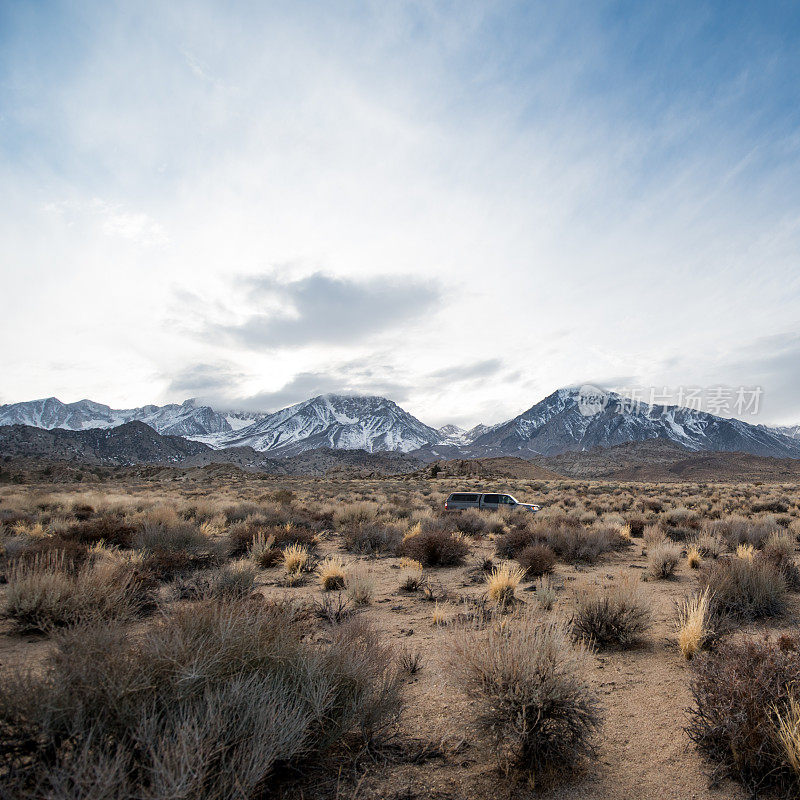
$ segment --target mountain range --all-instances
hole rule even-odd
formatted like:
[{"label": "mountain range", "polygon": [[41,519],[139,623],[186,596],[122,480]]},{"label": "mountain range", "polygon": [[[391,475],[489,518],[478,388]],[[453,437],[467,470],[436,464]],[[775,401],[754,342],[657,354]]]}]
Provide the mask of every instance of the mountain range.
[{"label": "mountain range", "polygon": [[600,402],[587,406],[585,390],[570,386],[555,392],[511,420],[492,426],[479,425],[467,431],[449,424],[439,429],[428,426],[387,398],[369,396],[321,395],[273,413],[219,411],[190,399],[184,403],[119,410],[88,400],[65,404],[55,398],[0,405],[0,426],[19,425],[48,430],[107,431],[134,422],[143,423],[164,436],[180,437],[197,445],[202,443],[208,451],[224,449],[248,452],[246,463],[265,453],[272,459],[287,458],[320,448],[377,453],[403,453],[428,462],[444,459],[519,457],[526,459],[658,439],[665,440],[690,451],[736,452],[783,458],[800,458],[800,427],[773,428],[720,417],[705,412],[674,406],[634,405],[618,394],[598,390]]},{"label": "mountain range", "polygon": [[274,458],[247,446],[215,449],[203,443],[177,436],[160,434],[150,426],[140,421],[131,421],[112,428],[93,428],[77,431],[58,428],[48,430],[21,424],[0,427],[0,453],[28,465],[57,462],[68,462],[74,465],[113,467],[143,465],[194,467],[224,464],[231,464],[246,471],[278,475],[325,475],[331,470],[343,470],[375,475],[408,473],[422,467],[420,459],[397,452],[366,453],[362,450],[334,450],[323,447],[286,457]]}]

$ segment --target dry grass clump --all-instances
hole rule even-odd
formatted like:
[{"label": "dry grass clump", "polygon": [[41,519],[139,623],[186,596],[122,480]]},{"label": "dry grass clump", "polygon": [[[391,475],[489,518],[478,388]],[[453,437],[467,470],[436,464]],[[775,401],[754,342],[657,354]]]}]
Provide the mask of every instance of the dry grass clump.
[{"label": "dry grass clump", "polygon": [[682,550],[680,546],[667,540],[648,549],[648,572],[650,576],[656,579],[667,579],[672,577],[682,556]]},{"label": "dry grass clump", "polygon": [[494,567],[490,574],[486,576],[487,591],[490,598],[500,606],[504,607],[514,603],[516,589],[525,574],[525,570],[522,566],[511,565],[508,561],[498,566]]},{"label": "dry grass clump", "polygon": [[435,626],[443,626],[448,624],[448,618],[445,605],[437,600],[434,604],[431,614],[431,624]]},{"label": "dry grass clump", "polygon": [[451,639],[451,668],[458,681],[457,685],[481,703],[479,721],[492,743],[503,768],[518,768],[538,782],[560,773],[582,759],[593,754],[593,740],[601,725],[598,700],[587,679],[587,650],[571,642],[569,630],[562,622],[542,623],[529,616],[521,615],[484,628],[461,629]]},{"label": "dry grass clump", "polygon": [[711,618],[710,590],[706,589],[692,597],[684,600],[678,610],[678,645],[683,657],[689,660],[704,646],[711,636],[710,622]]},{"label": "dry grass clump", "polygon": [[602,648],[613,647],[628,648],[638,644],[651,626],[652,618],[650,607],[639,583],[630,577],[625,577],[601,587],[586,585],[579,588],[576,593],[573,613],[570,623],[575,638]]},{"label": "dry grass clump", "polygon": [[405,538],[400,548],[401,554],[420,563],[425,567],[434,567],[455,566],[461,564],[469,551],[469,546],[462,537],[454,534],[448,530],[434,527],[422,527],[419,533]]},{"label": "dry grass clump", "polygon": [[762,559],[748,559],[733,557],[728,557],[714,562],[700,571],[699,578],[700,591],[708,589],[712,597],[712,609],[715,614],[749,620],[753,620],[776,615],[782,612],[785,607],[787,588],[785,579],[778,569]]},{"label": "dry grass clump", "polygon": [[297,575],[311,570],[311,557],[309,551],[304,545],[296,544],[291,544],[283,550],[283,558],[284,570],[287,575]]},{"label": "dry grass clump", "polygon": [[749,544],[740,544],[736,549],[735,553],[736,557],[742,559],[752,562],[754,558],[755,554],[755,550],[753,546]]},{"label": "dry grass clump", "polygon": [[343,560],[337,556],[332,556],[322,560],[317,567],[317,571],[320,585],[323,591],[331,591],[340,590],[345,587],[347,576],[347,566]]},{"label": "dry grass clump", "polygon": [[800,704],[795,695],[791,695],[788,703],[784,709],[776,705],[773,709],[777,723],[777,737],[783,749],[785,759],[794,774],[796,781],[800,783]]},{"label": "dry grass clump", "polygon": [[351,570],[347,578],[347,596],[354,606],[362,606],[369,605],[372,601],[375,591],[375,581],[370,572],[365,567],[356,567]]},{"label": "dry grass clump", "polygon": [[423,568],[422,564],[412,559],[405,558],[401,560],[401,571],[399,581],[399,587],[401,591],[408,592],[416,592],[423,586],[424,578]]},{"label": "dry grass clump", "polygon": [[792,702],[796,685],[800,685],[800,654],[797,641],[787,639],[777,643],[745,639],[723,642],[715,652],[702,654],[695,659],[695,674],[690,686],[694,704],[690,711],[690,722],[687,732],[700,751],[715,764],[714,779],[730,776],[739,779],[754,795],[770,789],[782,790],[792,797],[800,788],[800,783],[781,737],[781,729],[790,734],[790,745],[796,728],[792,723]]},{"label": "dry grass clump", "polygon": [[552,549],[547,544],[531,544],[517,554],[516,559],[528,577],[537,577],[553,572],[556,561],[556,556]]},{"label": "dry grass clump", "polygon": [[407,648],[403,648],[397,656],[397,662],[399,670],[405,675],[412,676],[420,672],[423,666],[423,660],[419,651],[412,651]]},{"label": "dry grass clump", "polygon": [[687,565],[692,569],[699,569],[702,562],[702,555],[701,551],[697,545],[692,545],[688,548],[686,557],[687,559]]},{"label": "dry grass clump", "polygon": [[399,707],[399,679],[393,655],[364,622],[356,621],[334,628],[327,645],[308,642],[290,607],[233,600],[225,603],[207,602],[172,611],[136,637],[118,626],[98,625],[71,630],[60,637],[43,670],[34,674],[6,670],[0,685],[0,721],[5,735],[0,745],[0,764],[15,769],[5,782],[11,797],[112,797],[123,800],[144,797],[242,799],[276,788],[275,764],[313,758],[351,732],[369,740],[394,719]]},{"label": "dry grass clump", "polygon": [[48,632],[56,628],[96,619],[120,619],[132,617],[142,604],[142,593],[138,578],[130,564],[120,561],[100,559],[93,563],[87,563],[76,569],[57,551],[16,563],[10,568],[2,611],[4,616],[12,619],[24,630]]},{"label": "dry grass clump", "polygon": [[290,521],[282,524],[276,524],[272,518],[264,515],[252,515],[232,525],[228,531],[227,542],[228,552],[234,556],[244,555],[258,536],[262,536],[266,538],[272,537],[274,547],[281,549],[291,545],[301,545],[312,551],[317,545],[316,533],[308,527],[296,524]]}]

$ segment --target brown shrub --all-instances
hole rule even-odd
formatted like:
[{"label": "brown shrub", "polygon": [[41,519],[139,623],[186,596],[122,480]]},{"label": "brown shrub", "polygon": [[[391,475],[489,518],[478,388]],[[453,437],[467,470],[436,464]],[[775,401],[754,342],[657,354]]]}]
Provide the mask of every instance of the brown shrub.
[{"label": "brown shrub", "polygon": [[682,551],[680,546],[671,542],[665,541],[649,548],[647,556],[648,560],[648,569],[650,576],[656,579],[667,579],[672,577],[682,556]]},{"label": "brown shrub", "polygon": [[365,522],[349,524],[342,529],[342,537],[345,548],[351,552],[364,554],[393,553],[397,552],[402,542],[403,537],[402,530],[396,525],[385,523]]},{"label": "brown shrub", "polygon": [[496,554],[499,558],[510,559],[516,558],[517,554],[526,548],[542,541],[543,536],[525,525],[518,527],[514,527],[497,537],[495,541],[495,546]]},{"label": "brown shrub", "polygon": [[699,575],[699,587],[701,591],[706,589],[710,591],[712,613],[721,617],[730,616],[740,619],[752,620],[776,615],[784,611],[786,598],[786,581],[782,574],[771,564],[761,559],[750,560],[736,557],[719,558],[702,568]]},{"label": "brown shrub", "polygon": [[453,515],[455,518],[455,526],[457,530],[471,536],[478,536],[483,534],[487,531],[489,524],[483,514],[479,511],[475,509],[466,509]]},{"label": "brown shrub", "polygon": [[630,542],[614,528],[610,527],[587,528],[563,525],[549,531],[546,541],[560,559],[567,563],[574,563],[578,562],[593,563],[603,554],[610,551],[620,549],[628,546]]},{"label": "brown shrub", "polygon": [[458,686],[480,702],[482,709],[478,721],[489,736],[503,768],[516,767],[539,780],[544,776],[554,777],[594,752],[593,741],[601,723],[597,698],[587,679],[587,652],[581,647],[572,646],[568,629],[561,623],[542,623],[529,616],[514,617],[502,625],[462,629],[451,640],[451,669],[458,678]]},{"label": "brown shrub", "polygon": [[633,516],[627,518],[627,524],[632,538],[642,538],[646,524],[647,524],[645,518],[640,516]]},{"label": "brown shrub", "polygon": [[800,589],[800,573],[795,558],[795,544],[793,536],[786,531],[777,531],[768,537],[758,558],[772,565],[776,570],[782,574],[788,587],[793,590]]},{"label": "brown shrub", "polygon": [[82,623],[90,620],[127,618],[133,615],[142,603],[141,587],[131,566],[125,562],[102,561],[98,563],[87,564],[76,570],[59,552],[48,552],[29,560],[18,561],[10,570],[2,608],[3,616],[10,618],[23,630],[48,632],[55,628]]},{"label": "brown shrub", "polygon": [[95,513],[95,509],[90,505],[81,503],[77,503],[71,508],[72,513],[76,520],[81,521],[85,521],[91,518]]},{"label": "brown shrub", "polygon": [[419,562],[425,567],[448,566],[453,566],[461,564],[469,551],[469,546],[463,539],[446,530],[439,528],[422,529],[419,533],[405,538],[400,547],[400,554]]},{"label": "brown shrub", "polygon": [[544,544],[532,544],[520,551],[516,558],[518,562],[525,570],[528,577],[538,577],[552,572],[556,562],[556,558],[555,554],[551,548]]},{"label": "brown shrub", "polygon": [[777,714],[786,710],[796,686],[800,685],[800,655],[796,640],[780,646],[766,640],[760,641],[733,640],[722,644],[715,651],[696,656],[694,676],[690,686],[694,704],[690,711],[690,723],[686,731],[702,754],[715,764],[714,779],[730,776],[739,779],[754,795],[769,788],[787,791],[800,790],[800,785],[790,768],[777,736]]},{"label": "brown shrub", "polygon": [[78,567],[87,561],[89,553],[89,546],[85,543],[73,539],[65,538],[61,535],[56,535],[37,538],[21,548],[19,555],[20,561],[45,557],[50,553],[59,553],[63,558],[65,563]]},{"label": "brown shrub", "polygon": [[574,612],[571,621],[573,635],[577,638],[602,648],[611,646],[623,648],[632,647],[640,641],[652,624],[652,614],[648,603],[638,582],[628,577],[602,587],[590,586],[583,586],[576,592]]},{"label": "brown shrub", "polygon": [[399,709],[399,678],[393,654],[361,620],[337,627],[328,637],[328,643],[313,643],[302,637],[306,628],[288,605],[239,600],[195,603],[166,614],[138,636],[112,625],[83,626],[60,635],[55,651],[38,673],[6,669],[0,682],[0,755],[6,767],[15,760],[18,768],[4,786],[10,796],[109,797],[127,800],[142,796],[142,786],[150,797],[200,797],[215,800],[252,797],[275,788],[274,766],[303,757],[309,761],[350,732],[369,740],[394,719]]},{"label": "brown shrub", "polygon": [[770,535],[776,530],[777,526],[773,519],[768,518],[759,520],[754,520],[735,515],[713,521],[708,524],[708,533],[721,536],[731,550],[735,550],[740,545],[749,545],[757,549],[762,547]]},{"label": "brown shrub", "polygon": [[754,502],[751,506],[751,511],[754,513],[761,513],[766,512],[780,514],[786,514],[789,509],[789,502],[783,498],[775,498],[762,501]]},{"label": "brown shrub", "polygon": [[69,527],[62,535],[67,538],[89,545],[103,542],[108,545],[113,545],[125,548],[131,546],[131,541],[135,529],[123,519],[113,514],[107,513],[100,516],[80,522]]}]

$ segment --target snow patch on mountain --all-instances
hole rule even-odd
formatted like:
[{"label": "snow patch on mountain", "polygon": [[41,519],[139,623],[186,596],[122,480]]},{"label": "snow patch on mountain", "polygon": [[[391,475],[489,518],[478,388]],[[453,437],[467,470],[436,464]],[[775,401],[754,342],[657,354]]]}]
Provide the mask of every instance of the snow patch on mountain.
[{"label": "snow patch on mountain", "polygon": [[440,439],[437,430],[425,425],[391,401],[380,397],[343,396],[330,394],[319,396],[279,411],[233,433],[215,438],[215,446],[250,446],[257,450],[279,454],[290,455],[319,447],[330,447],[336,449],[362,449],[368,452],[391,451],[408,452]]},{"label": "snow patch on mountain", "polygon": [[0,425],[24,424],[49,430],[56,429],[78,430],[115,428],[132,421],[143,422],[163,435],[175,435],[191,438],[229,432],[233,428],[224,417],[208,406],[199,405],[193,400],[188,400],[181,404],[171,404],[163,406],[149,405],[132,409],[115,410],[106,405],[87,400],[66,404],[54,397],[0,406]]},{"label": "snow patch on mountain", "polygon": [[512,455],[529,458],[661,438],[693,451],[737,451],[766,456],[800,458],[800,426],[776,429],[685,408],[641,405],[606,390],[594,390],[587,402],[586,387],[567,387],[558,390],[513,419],[492,426],[478,425],[468,431],[450,424],[436,431],[386,398],[371,396],[321,395],[272,413],[231,410],[221,412],[190,399],[183,403],[118,410],[87,399],[65,405],[55,397],[0,406],[0,426],[20,424],[51,430],[57,428],[71,430],[112,429],[130,422],[143,422],[161,434],[181,436],[217,449],[243,445],[281,457],[321,448],[407,453],[412,452],[422,458],[463,458]]}]

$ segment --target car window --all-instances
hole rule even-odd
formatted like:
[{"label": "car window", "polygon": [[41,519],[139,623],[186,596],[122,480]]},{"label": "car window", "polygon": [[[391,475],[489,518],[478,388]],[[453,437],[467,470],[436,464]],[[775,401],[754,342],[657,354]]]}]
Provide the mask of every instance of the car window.
[{"label": "car window", "polygon": [[507,495],[500,495],[500,504],[514,505],[516,502],[511,496]]},{"label": "car window", "polygon": [[456,493],[451,495],[448,499],[454,502],[476,502],[478,499],[478,494]]},{"label": "car window", "polygon": [[483,497],[483,502],[489,504],[498,504],[501,502],[500,498],[501,496],[497,494],[485,494]]}]

